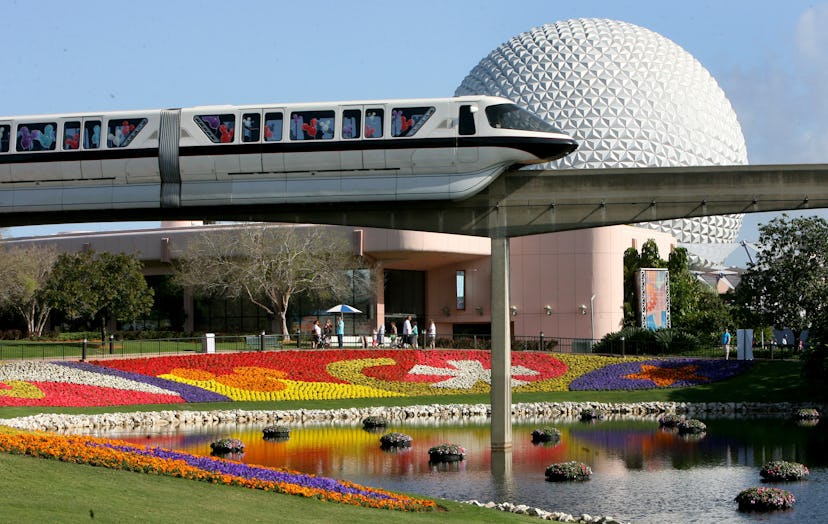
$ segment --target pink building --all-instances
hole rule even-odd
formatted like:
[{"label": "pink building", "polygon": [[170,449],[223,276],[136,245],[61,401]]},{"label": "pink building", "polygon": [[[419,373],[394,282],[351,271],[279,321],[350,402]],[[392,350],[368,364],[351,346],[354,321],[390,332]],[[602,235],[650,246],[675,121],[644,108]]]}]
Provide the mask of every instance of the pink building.
[{"label": "pink building", "polygon": [[[549,338],[598,339],[621,328],[623,316],[623,252],[630,247],[640,248],[648,239],[655,239],[662,257],[666,257],[678,242],[670,234],[631,226],[612,226],[586,230],[545,234],[511,239],[510,279],[511,287],[512,334],[517,337],[537,337],[542,331]],[[438,334],[489,334],[491,318],[490,239],[480,237],[370,228],[334,227],[336,231],[352,239],[355,252],[376,263],[387,276],[381,289],[375,289],[366,315],[354,317],[358,330],[368,333],[380,324],[395,319],[400,329],[404,315],[412,314],[419,322],[421,333],[425,332],[430,320],[434,319]],[[27,243],[55,244],[61,252],[75,252],[86,250],[133,253],[144,263],[144,274],[152,278],[170,274],[175,253],[192,236],[210,228],[245,227],[240,225],[199,225],[166,223],[162,228],[130,231],[69,233],[53,236],[4,240],[8,246]],[[203,325],[193,325],[197,315],[191,297],[186,291],[182,298],[186,319],[183,326],[185,331],[216,329]],[[416,296],[411,302],[400,302],[399,297],[406,294]]]}]

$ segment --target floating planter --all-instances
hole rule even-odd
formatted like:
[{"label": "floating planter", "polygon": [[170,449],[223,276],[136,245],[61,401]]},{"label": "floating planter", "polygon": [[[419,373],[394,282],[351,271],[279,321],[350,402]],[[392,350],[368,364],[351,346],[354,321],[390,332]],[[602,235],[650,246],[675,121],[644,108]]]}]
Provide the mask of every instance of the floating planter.
[{"label": "floating planter", "polygon": [[797,420],[818,420],[820,416],[818,409],[808,408],[804,408],[802,409],[798,409],[794,414],[794,418]]},{"label": "floating planter", "polygon": [[556,442],[560,440],[561,436],[561,432],[557,428],[547,427],[542,428],[533,430],[531,434],[533,443],[541,443]]},{"label": "floating planter", "polygon": [[412,437],[406,434],[396,432],[392,432],[384,435],[380,438],[381,448],[386,449],[406,448],[411,446]]},{"label": "floating planter", "polygon": [[369,416],[363,419],[363,424],[364,428],[379,428],[387,426],[387,421],[384,417],[378,416]]},{"label": "floating planter", "polygon": [[283,425],[270,425],[263,428],[264,439],[285,439],[289,438],[290,434],[290,427]]},{"label": "floating planter", "polygon": [[245,446],[243,442],[238,439],[232,438],[223,438],[209,444],[214,454],[215,453],[238,453],[243,452]]},{"label": "floating planter", "polygon": [[551,481],[581,481],[588,480],[592,473],[591,467],[581,462],[573,461],[557,463],[552,464],[547,467],[545,473],[546,480]]},{"label": "floating planter", "polygon": [[589,408],[581,411],[580,414],[580,420],[585,421],[592,421],[599,420],[604,418],[605,414],[602,410],[593,408]]},{"label": "floating planter", "polygon": [[775,481],[789,481],[804,480],[809,474],[808,468],[804,465],[796,462],[778,461],[770,461],[763,466],[760,471],[760,475],[763,479]]},{"label": "floating planter", "polygon": [[706,425],[699,420],[695,419],[685,419],[677,424],[678,433],[682,435],[699,435],[706,432]]},{"label": "floating planter", "polygon": [[792,508],[796,500],[793,494],[785,490],[779,488],[761,487],[754,487],[741,491],[734,500],[738,503],[738,507],[740,511],[762,511],[760,512],[788,509]]},{"label": "floating planter", "polygon": [[659,425],[660,427],[669,428],[677,428],[678,424],[685,420],[684,416],[673,414],[665,414],[658,419]]},{"label": "floating planter", "polygon": [[428,451],[430,462],[436,463],[443,462],[455,462],[464,460],[465,453],[466,451],[464,447],[454,444],[443,444],[430,448]]}]

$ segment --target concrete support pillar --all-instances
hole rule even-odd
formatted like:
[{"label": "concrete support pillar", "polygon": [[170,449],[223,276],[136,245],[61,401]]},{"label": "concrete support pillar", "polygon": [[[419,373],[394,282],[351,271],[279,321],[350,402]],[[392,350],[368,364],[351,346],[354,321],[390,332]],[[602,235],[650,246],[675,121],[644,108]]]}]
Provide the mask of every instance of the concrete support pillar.
[{"label": "concrete support pillar", "polygon": [[491,344],[491,404],[492,408],[491,425],[491,451],[511,450],[512,443],[511,406],[512,402],[511,379],[511,356],[509,294],[509,238],[491,238],[491,329],[492,333]]}]

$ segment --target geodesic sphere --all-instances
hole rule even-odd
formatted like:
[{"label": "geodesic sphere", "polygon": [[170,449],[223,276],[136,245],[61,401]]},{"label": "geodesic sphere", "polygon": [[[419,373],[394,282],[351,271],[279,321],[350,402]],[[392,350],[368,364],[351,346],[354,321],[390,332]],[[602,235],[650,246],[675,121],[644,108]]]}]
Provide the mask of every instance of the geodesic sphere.
[{"label": "geodesic sphere", "polygon": [[[475,66],[456,90],[456,95],[483,94],[503,96],[532,111],[571,135],[579,142],[579,149],[568,157],[543,165],[546,169],[690,166],[747,164],[747,156],[744,138],[737,117],[723,91],[705,68],[691,55],[672,41],[650,30],[624,22],[602,19],[571,19],[541,26],[516,36],[499,46]],[[744,215],[727,215],[646,223],[639,226],[670,233],[693,251],[692,244],[705,244],[697,254],[704,263],[720,264],[733,247],[722,244],[735,243]]]}]

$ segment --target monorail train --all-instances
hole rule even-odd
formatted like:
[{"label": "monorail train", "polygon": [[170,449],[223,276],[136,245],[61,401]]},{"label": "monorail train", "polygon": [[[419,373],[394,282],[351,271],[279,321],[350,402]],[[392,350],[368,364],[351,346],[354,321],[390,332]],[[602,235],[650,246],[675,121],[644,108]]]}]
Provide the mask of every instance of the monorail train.
[{"label": "monorail train", "polygon": [[215,205],[347,201],[461,199],[480,191],[510,166],[543,162],[561,158],[578,148],[574,139],[508,100],[484,95],[437,99],[418,99],[248,106],[215,106],[162,110],[14,117],[0,117],[0,213],[138,208],[178,208]]}]

